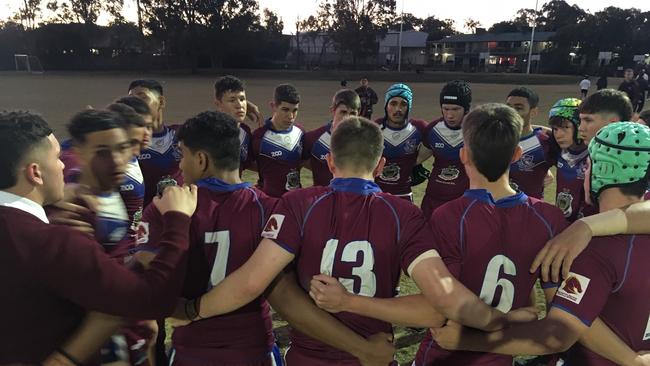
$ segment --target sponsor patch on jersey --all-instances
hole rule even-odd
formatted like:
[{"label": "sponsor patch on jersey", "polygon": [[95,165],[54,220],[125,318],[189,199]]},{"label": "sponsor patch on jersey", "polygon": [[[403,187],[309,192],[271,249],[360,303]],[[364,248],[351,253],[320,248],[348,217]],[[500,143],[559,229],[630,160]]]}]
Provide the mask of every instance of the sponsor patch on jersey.
[{"label": "sponsor patch on jersey", "polygon": [[262,237],[272,239],[276,239],[286,216],[278,214],[273,214],[269,219],[261,235]]},{"label": "sponsor patch on jersey", "polygon": [[400,178],[400,172],[401,168],[396,164],[389,164],[385,165],[380,176],[380,180],[381,179],[388,182],[395,182],[399,180]]},{"label": "sponsor patch on jersey", "polygon": [[579,305],[586,291],[590,281],[590,279],[584,276],[571,272],[570,272],[568,277],[563,281],[556,295],[560,297],[570,301]]},{"label": "sponsor patch on jersey", "polygon": [[149,223],[147,222],[139,222],[136,231],[136,244],[144,244],[148,243],[149,239]]},{"label": "sponsor patch on jersey", "polygon": [[460,175],[460,170],[456,168],[456,167],[452,165],[441,170],[441,173],[437,176],[441,179],[445,181],[452,181],[457,179]]}]

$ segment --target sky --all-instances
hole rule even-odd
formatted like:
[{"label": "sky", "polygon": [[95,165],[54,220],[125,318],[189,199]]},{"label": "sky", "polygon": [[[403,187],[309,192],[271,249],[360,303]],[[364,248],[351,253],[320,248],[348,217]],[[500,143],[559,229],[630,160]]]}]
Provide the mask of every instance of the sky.
[{"label": "sky", "polygon": [[[407,13],[411,13],[419,17],[424,18],[433,15],[440,19],[455,19],[458,30],[463,31],[462,27],[466,19],[471,18],[480,22],[482,26],[488,27],[497,22],[512,19],[520,8],[535,8],[535,0],[502,0],[496,1],[474,0],[397,0],[397,8],[398,14],[402,9]],[[284,33],[295,33],[295,23],[297,19],[304,19],[316,13],[317,7],[320,0],[258,0],[261,9],[268,8],[279,14],[285,24]],[[599,11],[608,6],[614,5],[621,8],[637,7],[644,11],[650,11],[650,0],[568,0],[568,4],[576,4],[580,7],[592,13]],[[5,19],[17,11],[23,0],[0,0],[0,19]],[[130,20],[135,20],[135,0],[124,0],[126,17]],[[539,0],[539,8],[548,0]],[[48,0],[43,0],[43,6]]]}]

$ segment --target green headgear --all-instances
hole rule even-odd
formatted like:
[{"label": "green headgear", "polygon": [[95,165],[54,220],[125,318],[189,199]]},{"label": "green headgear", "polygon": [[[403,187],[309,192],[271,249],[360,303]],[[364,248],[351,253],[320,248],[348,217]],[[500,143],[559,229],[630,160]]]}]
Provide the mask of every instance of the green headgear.
[{"label": "green headgear", "polygon": [[592,166],[591,171],[591,193],[596,199],[604,189],[632,184],[646,177],[650,164],[650,128],[634,122],[616,122],[603,127],[589,144],[589,152]]},{"label": "green headgear", "polygon": [[573,139],[575,144],[581,144],[582,140],[578,138],[578,128],[580,124],[579,113],[579,107],[581,103],[581,100],[576,98],[566,98],[558,101],[553,105],[549,112],[549,119],[555,117],[560,117],[569,120],[574,126],[574,134]]}]

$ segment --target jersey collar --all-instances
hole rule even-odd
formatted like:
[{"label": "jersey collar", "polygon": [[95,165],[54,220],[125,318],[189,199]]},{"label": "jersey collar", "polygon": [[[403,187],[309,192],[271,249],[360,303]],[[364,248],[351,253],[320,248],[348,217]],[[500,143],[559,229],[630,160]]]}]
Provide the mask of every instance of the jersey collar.
[{"label": "jersey collar", "polygon": [[381,190],[378,185],[374,182],[369,180],[358,178],[334,178],[330,183],[330,187],[335,191],[355,193],[363,195],[369,195],[374,193],[381,192]]},{"label": "jersey collar", "polygon": [[469,189],[464,193],[464,197],[471,199],[477,200],[481,202],[493,205],[500,208],[508,208],[517,206],[526,203],[529,197],[523,192],[518,192],[517,194],[500,199],[496,202],[491,194],[491,193],[484,189]]},{"label": "jersey collar", "polygon": [[213,191],[222,192],[233,192],[242,189],[248,188],[252,186],[252,184],[247,182],[236,184],[229,184],[224,181],[217,178],[207,178],[199,180],[196,184],[197,186],[209,189]]}]

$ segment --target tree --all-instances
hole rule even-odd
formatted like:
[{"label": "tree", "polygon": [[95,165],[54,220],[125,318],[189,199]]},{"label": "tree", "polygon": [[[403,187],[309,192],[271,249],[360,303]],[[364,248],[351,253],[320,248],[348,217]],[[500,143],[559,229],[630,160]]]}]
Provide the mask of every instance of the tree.
[{"label": "tree", "polygon": [[36,19],[41,10],[40,11],[40,7],[42,0],[23,0],[23,4],[19,9],[17,14],[21,22],[26,29],[34,29],[36,25]]},{"label": "tree", "polygon": [[465,28],[471,32],[472,33],[476,33],[476,29],[480,27],[481,27],[481,23],[478,21],[471,18],[469,18],[465,20]]},{"label": "tree", "polygon": [[56,0],[47,3],[47,9],[54,13],[57,19],[62,22],[67,23],[73,22],[89,24],[95,24],[100,14],[105,11],[112,15],[116,23],[125,22],[121,13],[123,4],[123,0],[65,0],[60,3]]},{"label": "tree", "polygon": [[338,49],[343,53],[347,53],[352,56],[353,66],[356,67],[358,61],[366,57],[377,54],[378,48],[377,37],[384,37],[395,16],[396,0],[323,0],[320,5],[318,16],[323,24],[329,22],[328,32]]},{"label": "tree", "polygon": [[263,12],[264,20],[264,26],[266,31],[272,34],[281,35],[284,27],[284,24],[282,20],[280,20],[276,13],[266,8],[265,8]]},{"label": "tree", "polygon": [[423,20],[422,26],[420,30],[429,34],[428,40],[433,41],[439,40],[457,33],[454,28],[454,20],[450,19],[441,20],[434,17],[435,16],[431,16]]},{"label": "tree", "polygon": [[[403,13],[403,30],[408,31],[413,30],[420,31],[423,25],[423,19],[417,17],[410,13]],[[393,23],[396,28],[402,21],[402,15],[398,15]]]},{"label": "tree", "polygon": [[539,20],[544,30],[549,31],[556,31],[565,26],[573,25],[583,21],[586,19],[588,13],[576,5],[569,5],[565,0],[552,0],[549,2],[544,4],[541,11],[543,15]]}]

